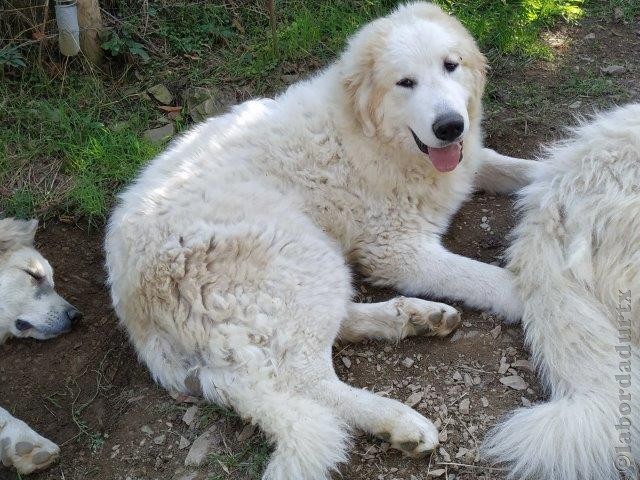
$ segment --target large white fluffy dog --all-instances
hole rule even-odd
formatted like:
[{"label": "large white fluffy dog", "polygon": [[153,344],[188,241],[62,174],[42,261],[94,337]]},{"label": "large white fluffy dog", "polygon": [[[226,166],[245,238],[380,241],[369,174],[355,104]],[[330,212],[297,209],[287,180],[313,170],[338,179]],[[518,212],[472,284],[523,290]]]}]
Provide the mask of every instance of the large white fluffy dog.
[{"label": "large white fluffy dog", "polygon": [[[55,292],[51,265],[33,247],[34,236],[37,228],[37,221],[23,221],[9,218],[0,220],[0,345],[9,337],[47,339],[54,337],[70,329],[73,323],[81,317],[80,312]],[[33,431],[27,424],[15,418],[5,410],[0,407],[0,457],[4,466],[14,466],[22,475],[47,467],[59,456],[59,449],[57,445]]]},{"label": "large white fluffy dog", "polygon": [[536,180],[523,190],[521,201],[524,216],[515,233],[515,241],[509,250],[510,264],[524,298],[523,326],[536,363],[551,396],[549,403],[519,410],[489,435],[486,444],[487,452],[498,460],[510,463],[512,478],[550,480],[614,480],[625,474],[631,479],[639,479],[640,453],[640,103],[599,115],[595,120],[576,129],[572,138],[550,149]]},{"label": "large white fluffy dog", "polygon": [[419,455],[438,445],[435,425],[405,405],[344,384],[334,374],[330,350],[336,337],[352,341],[368,337],[395,339],[420,333],[446,335],[459,323],[458,311],[447,305],[414,298],[400,298],[377,304],[352,304],[351,275],[346,261],[353,262],[371,283],[393,286],[404,294],[453,298],[516,320],[522,313],[510,272],[447,252],[439,241],[450,219],[475,186],[506,193],[527,183],[534,163],[502,156],[481,147],[481,99],[485,78],[485,59],[462,24],[429,3],[404,5],[388,16],[368,24],[353,37],[341,59],[310,80],[299,82],[274,100],[249,101],[191,130],[151,163],[123,196],[111,219],[106,238],[107,264],[113,303],[138,352],[158,382],[171,390],[199,392],[211,401],[230,406],[259,425],[277,446],[263,477],[270,479],[323,479],[344,458],[349,426],[380,436],[408,455]]}]

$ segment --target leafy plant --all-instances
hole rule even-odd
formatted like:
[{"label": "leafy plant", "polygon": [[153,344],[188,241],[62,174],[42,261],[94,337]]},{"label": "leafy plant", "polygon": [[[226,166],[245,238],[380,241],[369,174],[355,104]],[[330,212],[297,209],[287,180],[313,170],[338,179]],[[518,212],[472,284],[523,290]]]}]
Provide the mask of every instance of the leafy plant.
[{"label": "leafy plant", "polygon": [[22,55],[19,46],[10,44],[1,48],[0,49],[0,67],[7,65],[13,67],[25,67],[24,57]]},{"label": "leafy plant", "polygon": [[107,40],[101,44],[101,47],[115,57],[128,53],[141,59],[146,63],[150,58],[148,53],[143,45],[133,39],[131,34],[128,29],[124,29],[119,33],[114,30],[107,34]]}]

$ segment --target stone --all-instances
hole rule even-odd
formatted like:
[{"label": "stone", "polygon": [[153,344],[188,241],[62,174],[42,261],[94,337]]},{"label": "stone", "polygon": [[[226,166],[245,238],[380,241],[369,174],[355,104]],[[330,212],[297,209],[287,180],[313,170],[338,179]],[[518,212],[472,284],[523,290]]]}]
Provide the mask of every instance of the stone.
[{"label": "stone", "polygon": [[458,408],[459,412],[463,414],[469,414],[470,412],[470,400],[469,398],[465,398],[459,402]]},{"label": "stone", "polygon": [[409,406],[409,407],[413,407],[419,403],[422,400],[423,396],[423,392],[419,391],[415,392],[409,396],[405,402],[405,404]]},{"label": "stone", "polygon": [[158,445],[162,445],[165,441],[166,439],[166,435],[164,434],[157,436],[153,439],[154,444]]},{"label": "stone", "polygon": [[621,74],[626,72],[626,68],[624,66],[620,65],[612,65],[605,67],[601,67],[601,71],[606,75],[614,75]]},{"label": "stone", "polygon": [[221,438],[217,431],[220,427],[216,424],[207,429],[206,431],[195,439],[188,453],[184,463],[188,467],[198,467],[204,464],[207,458],[215,449],[221,445]]},{"label": "stone", "polygon": [[510,375],[512,376],[501,377],[499,380],[502,384],[510,388],[517,390],[527,390],[528,384],[520,376],[516,375]]},{"label": "stone", "polygon": [[182,418],[182,421],[186,424],[191,427],[193,424],[195,420],[197,414],[199,410],[199,406],[193,405],[186,410]]},{"label": "stone", "polygon": [[165,85],[159,84],[148,89],[147,92],[155,99],[160,103],[166,105],[170,104],[173,100],[173,96]]},{"label": "stone", "polygon": [[351,367],[352,363],[349,357],[345,356],[342,356],[341,358],[342,362],[345,366],[345,367],[349,369]]},{"label": "stone", "polygon": [[171,123],[161,127],[148,130],[144,132],[143,137],[147,140],[153,143],[161,143],[167,140],[172,137],[175,133],[175,126]]},{"label": "stone", "polygon": [[186,449],[191,443],[188,439],[183,436],[180,436],[180,438],[178,448],[181,450]]},{"label": "stone", "polygon": [[414,364],[414,360],[409,357],[407,357],[401,362],[404,367],[409,368]]},{"label": "stone", "polygon": [[222,91],[218,89],[214,88],[192,87],[185,90],[183,94],[184,99],[187,110],[193,121],[200,122],[209,117],[223,113],[227,107],[236,103],[235,95],[231,93]]},{"label": "stone", "polygon": [[148,435],[152,435],[154,432],[153,430],[150,426],[146,425],[145,425],[140,428],[140,429],[142,432]]}]

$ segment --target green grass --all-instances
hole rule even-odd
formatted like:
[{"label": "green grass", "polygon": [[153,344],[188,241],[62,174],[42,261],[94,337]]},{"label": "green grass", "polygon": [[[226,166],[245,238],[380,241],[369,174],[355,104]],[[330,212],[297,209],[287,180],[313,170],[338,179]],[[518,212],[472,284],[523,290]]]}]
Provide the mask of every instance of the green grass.
[{"label": "green grass", "polygon": [[[26,78],[16,89],[10,89],[4,83],[0,88],[0,95],[3,99],[3,113],[0,119],[0,185],[9,191],[0,199],[0,208],[5,214],[24,217],[54,209],[96,220],[104,218],[110,205],[113,191],[132,178],[140,166],[158,152],[158,148],[140,139],[140,130],[147,125],[149,112],[143,104],[131,113],[123,103],[106,92],[101,80],[91,77],[79,77],[74,79],[60,92],[42,82],[41,77]],[[108,126],[123,121],[116,130]]]},{"label": "green grass", "polygon": [[234,452],[214,454],[209,457],[209,463],[214,470],[208,480],[230,480],[239,478],[260,479],[271,453],[271,447],[263,436],[259,435],[251,439],[247,445]]},{"label": "green grass", "polygon": [[[141,140],[143,131],[153,125],[160,112],[136,94],[160,81],[179,91],[188,86],[211,85],[239,90],[245,95],[271,94],[283,86],[282,75],[316,70],[335,57],[344,46],[347,37],[365,22],[386,13],[399,2],[392,0],[329,0],[322,2],[307,0],[275,0],[275,37],[265,2],[238,1],[231,4],[198,0],[191,2],[128,2],[118,0],[113,14],[124,21],[113,24],[116,39],[110,38],[111,54],[120,53],[107,64],[110,76],[91,70],[79,59],[72,60],[63,74],[52,79],[35,66],[36,45],[23,53],[28,66],[19,70],[19,78],[4,77],[0,87],[0,213],[22,216],[67,214],[101,223],[112,204],[114,195],[161,147]],[[605,6],[595,0],[435,0],[441,6],[459,17],[477,39],[483,50],[493,58],[507,55],[520,58],[549,57],[551,52],[540,34],[559,20],[574,21],[586,12],[609,16],[615,7],[622,8],[625,15],[632,15],[637,9],[635,0],[607,0]]]}]

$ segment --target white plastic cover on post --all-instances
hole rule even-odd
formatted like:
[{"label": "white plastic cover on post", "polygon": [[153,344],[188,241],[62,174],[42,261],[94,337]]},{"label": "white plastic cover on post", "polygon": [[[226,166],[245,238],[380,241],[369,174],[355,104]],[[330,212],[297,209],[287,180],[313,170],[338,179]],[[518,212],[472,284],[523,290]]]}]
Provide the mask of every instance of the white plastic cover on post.
[{"label": "white plastic cover on post", "polygon": [[59,32],[59,48],[62,54],[66,56],[72,56],[77,55],[80,50],[79,36],[80,32],[78,22],[76,0],[56,0],[55,8],[56,20]]}]

